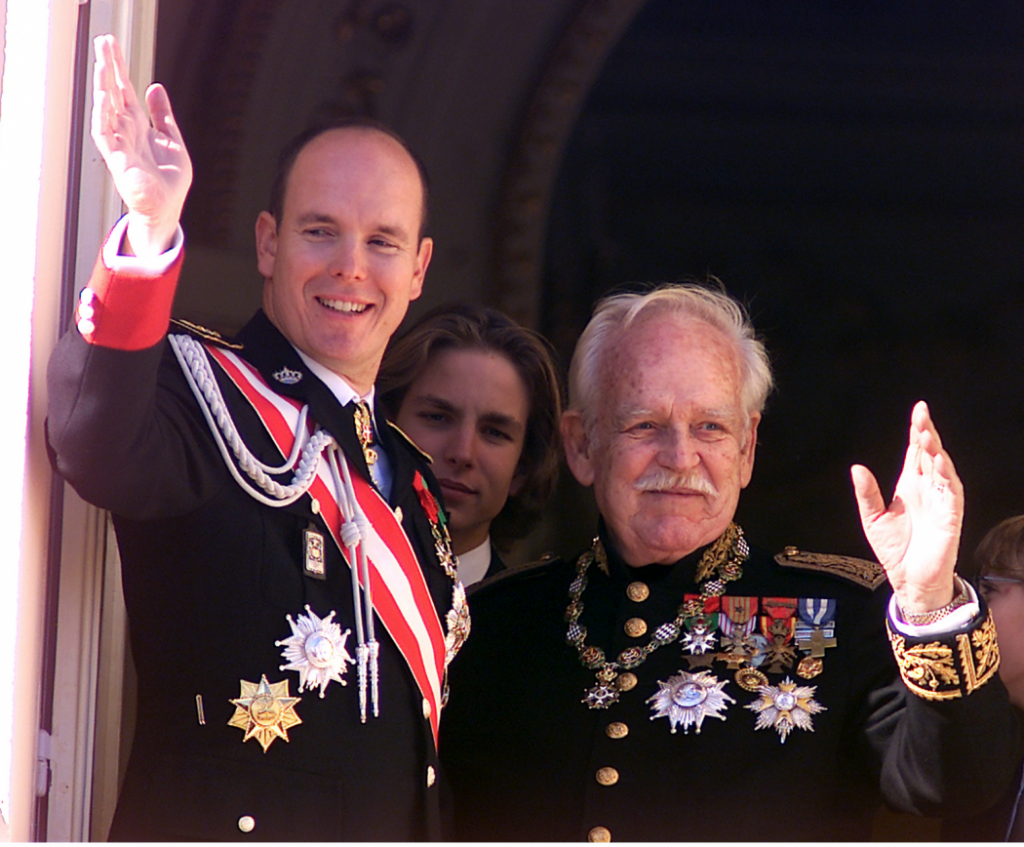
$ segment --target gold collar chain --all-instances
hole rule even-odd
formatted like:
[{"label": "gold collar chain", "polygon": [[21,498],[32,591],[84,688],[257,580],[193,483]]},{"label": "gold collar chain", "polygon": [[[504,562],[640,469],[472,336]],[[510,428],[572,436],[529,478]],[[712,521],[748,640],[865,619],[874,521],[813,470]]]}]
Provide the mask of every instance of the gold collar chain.
[{"label": "gold collar chain", "polygon": [[595,559],[603,570],[607,570],[607,555],[600,538],[595,538],[592,547],[581,555],[576,566],[577,575],[570,586],[566,619],[569,623],[566,639],[568,643],[577,648],[582,666],[596,671],[597,684],[588,690],[583,700],[591,709],[606,708],[618,701],[621,691],[630,689],[636,682],[632,674],[619,674],[620,669],[630,670],[639,666],[658,648],[676,641],[681,635],[686,619],[702,614],[707,599],[724,595],[728,582],[737,581],[742,575],[742,563],[749,557],[749,547],[739,526],[731,522],[727,529],[704,553],[698,565],[695,579],[701,583],[699,597],[682,603],[674,620],[660,625],[653,634],[648,644],[642,647],[630,647],[622,651],[615,661],[609,661],[600,647],[586,645],[587,628],[577,623],[583,609],[582,596],[588,584],[587,571]]}]

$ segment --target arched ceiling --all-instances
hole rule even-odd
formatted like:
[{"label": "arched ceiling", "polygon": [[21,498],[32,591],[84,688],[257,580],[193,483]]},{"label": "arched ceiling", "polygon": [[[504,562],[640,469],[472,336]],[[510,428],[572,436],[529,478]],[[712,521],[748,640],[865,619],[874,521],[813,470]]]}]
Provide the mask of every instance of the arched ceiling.
[{"label": "arched ceiling", "polygon": [[190,248],[176,310],[228,330],[240,325],[258,304],[260,286],[253,261],[252,226],[265,201],[277,152],[291,136],[316,119],[334,115],[367,114],[395,128],[423,158],[432,177],[431,228],[436,247],[424,296],[412,313],[452,299],[498,304],[525,323],[536,324],[540,300],[538,289],[548,197],[573,120],[607,54],[644,0],[411,0],[405,2],[354,0],[176,0],[160,6],[156,77],[167,84],[195,163],[195,181],[184,218]]}]

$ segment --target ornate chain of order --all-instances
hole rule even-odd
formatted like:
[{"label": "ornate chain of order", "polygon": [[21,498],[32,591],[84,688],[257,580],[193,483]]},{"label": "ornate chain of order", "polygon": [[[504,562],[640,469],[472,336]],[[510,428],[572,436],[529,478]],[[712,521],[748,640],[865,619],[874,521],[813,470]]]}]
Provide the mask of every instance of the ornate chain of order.
[{"label": "ornate chain of order", "polygon": [[582,597],[588,582],[587,571],[596,559],[602,569],[607,570],[607,556],[600,540],[595,538],[591,549],[581,554],[576,567],[576,576],[569,588],[569,602],[565,615],[569,625],[566,637],[567,643],[577,648],[582,666],[595,670],[597,683],[587,691],[583,700],[591,709],[606,708],[618,701],[623,686],[617,684],[620,670],[630,670],[642,664],[652,652],[679,639],[687,618],[702,614],[707,599],[725,594],[727,583],[738,580],[742,575],[742,563],[749,557],[749,547],[739,526],[730,522],[729,527],[704,553],[698,565],[696,579],[700,584],[700,597],[682,603],[674,620],[660,625],[654,632],[648,644],[642,647],[630,647],[622,651],[615,661],[609,661],[600,647],[586,645],[587,628],[577,623],[584,607]]}]

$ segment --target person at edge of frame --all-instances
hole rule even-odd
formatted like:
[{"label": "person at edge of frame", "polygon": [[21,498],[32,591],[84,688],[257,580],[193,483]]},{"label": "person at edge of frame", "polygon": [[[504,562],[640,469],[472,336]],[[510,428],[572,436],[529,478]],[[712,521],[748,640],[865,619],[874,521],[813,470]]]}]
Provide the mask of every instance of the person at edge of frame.
[{"label": "person at edge of frame", "polygon": [[[1000,661],[999,674],[1020,719],[1024,721],[1024,514],[1004,519],[988,531],[975,551],[974,562],[979,592],[990,608],[1000,642]],[[966,817],[948,817],[943,820],[941,834],[944,841],[1024,841],[1024,811],[1021,807],[1024,796],[1024,775],[1019,768],[1017,777],[997,804],[983,814]]]},{"label": "person at edge of frame", "polygon": [[269,206],[256,220],[256,259],[263,282],[263,307],[233,340],[169,317],[184,250],[178,219],[191,181],[191,163],[164,87],[154,84],[139,103],[116,40],[104,35],[95,40],[93,136],[128,211],[110,235],[77,306],[74,327],[62,338],[50,361],[48,438],[55,466],[85,499],[113,513],[138,684],[137,727],[111,831],[111,840],[403,841],[446,838],[451,814],[435,748],[448,665],[469,630],[468,612],[439,507],[440,492],[423,454],[374,412],[374,381],[386,344],[422,288],[433,245],[425,233],[427,186],[422,167],[395,134],[379,125],[357,121],[312,128],[283,151]]}]

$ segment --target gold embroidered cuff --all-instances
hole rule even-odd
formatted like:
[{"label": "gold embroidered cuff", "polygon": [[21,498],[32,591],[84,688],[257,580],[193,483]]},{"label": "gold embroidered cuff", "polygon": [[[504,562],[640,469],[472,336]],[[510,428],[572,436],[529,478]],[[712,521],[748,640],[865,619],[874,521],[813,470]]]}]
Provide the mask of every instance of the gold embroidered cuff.
[{"label": "gold embroidered cuff", "polygon": [[986,683],[997,672],[1000,660],[995,627],[989,611],[982,624],[968,632],[951,634],[927,641],[923,639],[908,646],[906,637],[895,631],[887,621],[888,634],[902,679],[912,693],[925,699],[936,700],[954,699],[969,694]]}]

